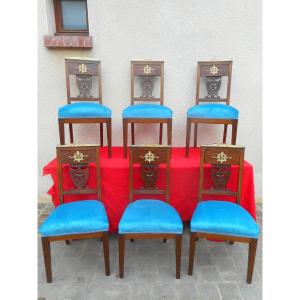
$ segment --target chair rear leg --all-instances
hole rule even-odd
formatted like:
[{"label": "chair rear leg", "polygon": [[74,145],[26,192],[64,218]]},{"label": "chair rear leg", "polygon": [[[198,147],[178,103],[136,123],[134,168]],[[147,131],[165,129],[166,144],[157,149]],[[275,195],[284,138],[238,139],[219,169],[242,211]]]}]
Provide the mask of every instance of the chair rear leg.
[{"label": "chair rear leg", "polygon": [[258,240],[253,238],[249,244],[248,260],[247,277],[247,283],[250,284],[251,284],[253,275],[254,266],[256,253],[257,245]]},{"label": "chair rear leg", "polygon": [[123,157],[126,158],[127,158],[127,151],[128,135],[128,121],[125,119],[123,119]]},{"label": "chair rear leg", "polygon": [[108,151],[108,157],[111,158],[112,156],[112,126],[111,119],[109,119],[106,124],[107,133],[107,137]]},{"label": "chair rear leg", "polygon": [[234,120],[232,124],[232,137],[231,144],[234,145],[236,144],[237,135],[238,121],[239,120]]},{"label": "chair rear leg", "polygon": [[51,252],[50,243],[47,237],[42,237],[42,242],[44,261],[46,273],[47,282],[50,283],[52,282],[52,276],[51,259]]},{"label": "chair rear leg", "polygon": [[124,235],[119,235],[118,241],[119,243],[119,278],[124,278],[124,267],[125,249],[125,239]]},{"label": "chair rear leg", "polygon": [[102,236],[103,248],[104,256],[105,270],[106,276],[109,276],[110,274],[110,270],[109,253],[109,244],[108,233],[106,232],[104,232]]},{"label": "chair rear leg", "polygon": [[181,265],[181,257],[182,241],[182,235],[176,235],[176,267],[176,279],[180,279]]},{"label": "chair rear leg", "polygon": [[132,123],[131,124],[131,142],[133,146],[135,143],[135,126],[134,125],[136,124]]},{"label": "chair rear leg", "polygon": [[59,126],[59,130],[60,144],[63,145],[65,144],[65,137],[64,124],[63,120],[58,119]]},{"label": "chair rear leg", "polygon": [[170,145],[172,144],[172,119],[169,119],[167,122],[167,144]]},{"label": "chair rear leg", "polygon": [[192,232],[190,234],[190,242],[189,257],[188,274],[188,275],[192,275],[193,271],[194,259],[195,254],[196,240],[196,234]]}]

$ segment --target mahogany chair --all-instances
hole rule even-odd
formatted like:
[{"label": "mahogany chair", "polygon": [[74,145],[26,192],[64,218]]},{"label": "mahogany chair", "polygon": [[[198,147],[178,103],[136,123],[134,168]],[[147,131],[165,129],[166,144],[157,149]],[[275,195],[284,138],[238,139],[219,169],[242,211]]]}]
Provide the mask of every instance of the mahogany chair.
[{"label": "mahogany chair", "polygon": [[[210,61],[208,62],[198,62],[196,89],[196,105],[189,109],[187,113],[186,142],[186,152],[185,156],[189,157],[190,137],[192,124],[195,124],[194,131],[194,147],[197,147],[197,131],[199,123],[214,124],[224,124],[223,139],[223,143],[226,143],[227,135],[227,129],[228,125],[232,126],[231,144],[236,144],[239,111],[230,104],[231,79],[232,73],[232,61]],[[219,95],[220,90],[222,93],[222,82],[224,82],[223,86],[226,86],[225,96]],[[206,90],[206,94],[203,92],[205,84]]]},{"label": "mahogany chair", "polygon": [[[179,215],[175,209],[169,204],[170,198],[170,152],[171,148],[168,146],[144,146],[130,146],[130,166],[129,185],[130,191],[129,195],[130,203],[123,214],[119,224],[119,277],[123,279],[124,275],[125,239],[165,239],[175,239],[176,249],[176,278],[180,279],[181,255],[181,251],[183,224]],[[157,184],[161,164],[165,164],[166,178],[166,185],[165,189],[161,189]],[[138,189],[134,183],[134,164],[140,165],[139,171],[144,185]],[[153,198],[149,199],[149,195],[165,195],[166,202]],[[132,202],[134,195],[148,195],[147,199],[143,198]]]},{"label": "mahogany chair", "polygon": [[[253,273],[257,244],[260,230],[259,227],[251,215],[240,205],[245,147],[240,147],[221,144],[219,145],[201,146],[200,179],[199,198],[199,202],[192,216],[190,227],[190,245],[188,274],[192,276],[195,251],[196,240],[200,238],[225,241],[235,241],[249,244],[247,283],[251,283]],[[238,168],[237,191],[232,191],[227,188],[227,184],[231,175],[231,170],[234,164]],[[210,189],[204,188],[204,164],[211,164],[210,176],[214,186]],[[226,201],[214,200],[214,195],[224,195],[236,197],[236,203]],[[204,195],[211,195],[209,200],[202,201]]]},{"label": "mahogany chair", "polygon": [[[124,158],[128,157],[127,156],[128,132],[128,124],[131,124],[131,143],[135,145],[134,124],[138,123],[143,124],[160,124],[159,139],[159,144],[162,144],[163,130],[163,124],[167,124],[167,144],[171,146],[172,140],[172,110],[164,105],[164,61],[131,61],[131,105],[123,111],[123,140]],[[156,78],[159,78],[159,96],[154,96],[155,90]],[[152,104],[135,104],[135,102],[149,102]],[[137,86],[137,81],[139,84],[139,89]],[[158,101],[160,105],[154,103]],[[141,94],[138,96],[138,91]]]},{"label": "mahogany chair", "polygon": [[[47,281],[48,283],[52,282],[51,253],[50,243],[54,241],[65,241],[70,245],[70,240],[91,238],[96,239],[102,238],[106,276],[110,275],[108,230],[109,226],[106,211],[101,201],[99,149],[99,145],[82,146],[76,145],[71,145],[67,146],[57,146],[57,169],[59,193],[60,203],[48,217],[39,229],[41,236]],[[97,194],[97,199],[87,197],[89,200],[82,200],[68,203],[64,203],[64,196],[67,195],[86,195]],[[89,164],[96,163],[96,188],[90,187],[87,184],[89,177]],[[74,187],[70,189],[66,190],[63,183],[62,167],[68,167],[70,178]]]},{"label": "mahogany chair", "polygon": [[100,61],[98,60],[81,58],[77,59],[73,58],[66,58],[65,60],[67,99],[68,104],[59,108],[58,113],[59,132],[61,145],[65,145],[65,134],[64,125],[69,124],[70,143],[74,143],[73,132],[73,124],[90,123],[100,123],[100,140],[101,148],[103,145],[103,124],[106,124],[107,133],[108,153],[110,158],[112,153],[111,146],[112,142],[111,127],[111,109],[102,105],[102,91],[101,78]]}]

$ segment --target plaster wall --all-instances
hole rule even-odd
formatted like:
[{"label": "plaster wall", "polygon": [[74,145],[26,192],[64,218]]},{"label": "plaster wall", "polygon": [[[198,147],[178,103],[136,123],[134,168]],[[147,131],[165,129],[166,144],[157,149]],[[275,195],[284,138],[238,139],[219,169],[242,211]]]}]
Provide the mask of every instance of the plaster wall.
[{"label": "plaster wall", "polygon": [[[231,103],[240,110],[237,144],[246,145],[246,159],[254,166],[256,195],[260,199],[262,192],[262,37],[261,1],[257,0],[234,1],[230,0],[164,0],[133,0],[129,1],[119,0],[88,0],[90,34],[95,44],[91,50],[50,50],[44,47],[43,36],[54,33],[54,17],[52,0],[40,0],[39,4],[38,23],[38,48],[39,56],[38,79],[38,136],[39,154],[38,161],[39,199],[48,200],[46,192],[53,182],[49,176],[42,177],[42,167],[54,157],[56,145],[59,141],[57,118],[57,109],[66,103],[65,75],[64,70],[64,57],[83,56],[100,59],[102,63],[103,102],[113,110],[113,145],[122,145],[122,110],[129,105],[130,89],[130,60],[150,59],[165,60],[165,104],[173,109],[173,146],[185,146],[186,112],[195,102],[196,62],[203,60],[225,59],[233,60],[233,74],[232,78]],[[75,126],[74,136],[77,142],[99,142],[99,128],[95,125]],[[219,142],[222,138],[222,128],[217,126],[204,125],[199,128],[199,139],[201,143]],[[136,129],[136,143],[158,142],[158,127],[139,125]]]}]

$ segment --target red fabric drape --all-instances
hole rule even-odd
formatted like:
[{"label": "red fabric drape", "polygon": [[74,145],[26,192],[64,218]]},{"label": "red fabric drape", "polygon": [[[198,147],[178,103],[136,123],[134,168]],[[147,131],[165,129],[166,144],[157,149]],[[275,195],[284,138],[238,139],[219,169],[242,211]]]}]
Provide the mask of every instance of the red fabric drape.
[{"label": "red fabric drape", "polygon": [[[110,231],[116,231],[121,217],[129,202],[128,198],[129,194],[129,159],[123,159],[122,147],[113,147],[112,151],[113,155],[110,160],[107,155],[107,148],[105,147],[100,149],[102,201],[106,209],[110,225]],[[183,221],[187,221],[191,219],[194,210],[197,204],[197,200],[199,184],[200,162],[200,153],[199,148],[190,148],[190,158],[184,158],[185,148],[172,147],[171,170],[170,203],[179,213]],[[256,217],[254,187],[253,168],[249,163],[245,161],[242,187],[241,204],[255,219]],[[47,193],[52,196],[52,200],[55,206],[59,205],[58,189],[57,182],[57,171],[56,158],[43,167],[43,175],[51,175],[54,183]],[[230,179],[227,187],[232,190],[236,190],[237,182],[237,168],[233,167]],[[82,199],[95,199],[95,195],[85,195],[81,196],[64,196],[65,203]],[[72,186],[70,178],[68,175],[68,168],[63,168],[64,183],[64,187],[68,188]],[[91,187],[95,187],[95,167],[91,166],[88,183]],[[212,183],[209,174],[209,165],[205,169],[205,188],[209,188]],[[235,201],[234,197],[229,197],[213,196],[213,200],[220,200]],[[158,179],[158,185],[163,185],[165,173],[163,168],[161,174]],[[135,181],[139,182],[140,180],[138,172],[134,173]],[[212,199],[212,196],[207,196],[203,199]]]}]

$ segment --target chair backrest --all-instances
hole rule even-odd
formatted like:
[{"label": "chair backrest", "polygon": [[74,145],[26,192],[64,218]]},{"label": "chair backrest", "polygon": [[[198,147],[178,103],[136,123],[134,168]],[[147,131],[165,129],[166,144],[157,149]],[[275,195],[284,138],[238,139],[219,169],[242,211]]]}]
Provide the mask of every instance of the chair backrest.
[{"label": "chair backrest", "polygon": [[65,58],[66,85],[67,91],[67,100],[69,104],[73,101],[96,101],[102,104],[102,93],[100,61],[88,58]]},{"label": "chair backrest", "polygon": [[[232,61],[209,61],[205,62],[198,62],[197,70],[196,103],[197,106],[200,102],[225,102],[228,106],[230,102],[231,80],[232,70]],[[226,87],[225,96],[220,96],[219,93],[222,86],[222,81],[224,82],[227,77],[227,82]],[[206,93],[201,93],[204,88],[204,84],[206,89]]]},{"label": "chair backrest", "polygon": [[[131,61],[131,104],[133,106],[135,101],[160,102],[161,105],[163,105],[164,99],[164,61],[148,61]],[[159,76],[159,84],[160,82],[159,91],[159,97],[153,96],[155,85],[155,79]],[[135,93],[136,90],[140,90],[140,94],[138,97]],[[135,86],[139,85],[139,89]]]},{"label": "chair backrest", "polygon": [[[60,204],[64,202],[64,195],[72,195],[97,194],[97,200],[101,201],[100,167],[99,145],[61,145],[56,147],[57,155],[57,166],[58,184]],[[96,188],[92,188],[88,187],[87,183],[89,178],[90,172],[90,164],[95,162],[96,168]],[[65,189],[63,184],[64,180],[63,175],[63,168],[67,165],[69,168],[69,175],[73,185],[73,187],[67,190]]]},{"label": "chair backrest", "polygon": [[[131,203],[133,200],[133,196],[138,194],[149,195],[165,195],[166,201],[169,202],[170,200],[170,153],[171,149],[170,146],[152,145],[131,145],[130,147],[129,172],[129,187],[130,193],[129,197]],[[159,169],[160,164],[164,164],[166,172],[166,184],[165,189],[159,189],[157,186],[157,180],[159,175],[160,167]],[[139,164],[140,168],[139,172],[143,183],[143,186],[137,189],[134,188],[134,174],[133,170],[134,164]]]},{"label": "chair backrest", "polygon": [[[236,197],[236,202],[240,204],[242,181],[244,162],[244,157],[245,147],[238,146],[225,144],[216,144],[212,145],[201,145],[200,170],[199,200],[200,202],[204,195],[221,195],[232,196]],[[235,164],[238,168],[237,187],[237,191],[232,191],[227,188],[227,185],[229,181],[232,169]],[[213,186],[209,189],[204,189],[204,176],[205,178],[204,165],[209,163],[211,166],[210,170],[210,175],[212,182]]]}]

